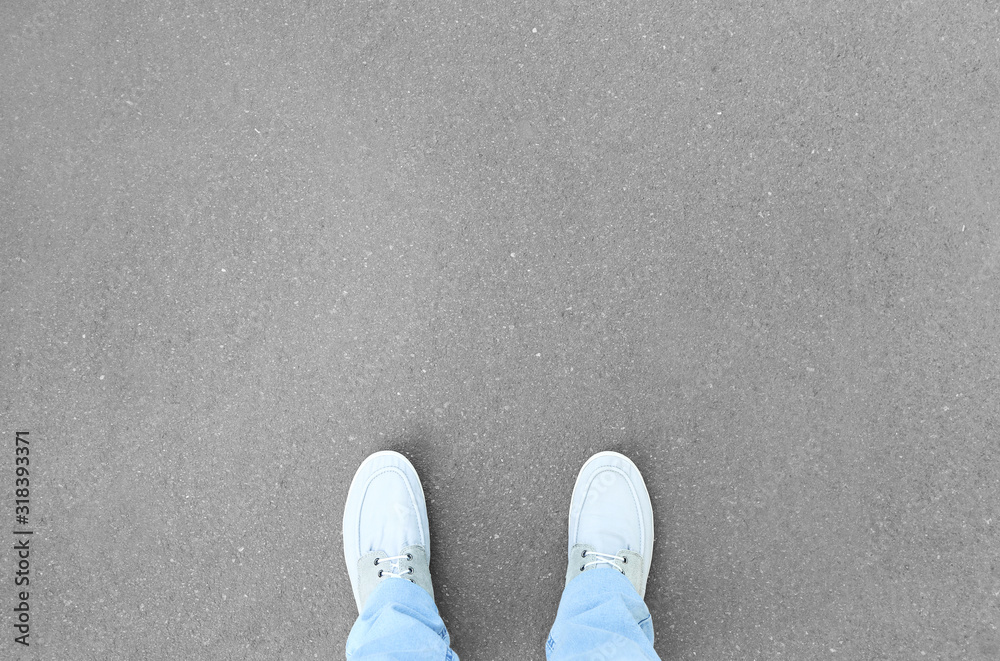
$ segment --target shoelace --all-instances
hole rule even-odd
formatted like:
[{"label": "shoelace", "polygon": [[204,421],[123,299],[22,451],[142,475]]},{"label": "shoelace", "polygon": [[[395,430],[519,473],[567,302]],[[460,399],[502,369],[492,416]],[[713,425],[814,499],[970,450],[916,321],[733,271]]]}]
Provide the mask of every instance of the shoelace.
[{"label": "shoelace", "polygon": [[376,558],[374,564],[377,566],[387,561],[391,561],[393,565],[388,569],[380,569],[378,575],[380,577],[403,578],[413,573],[413,568],[409,566],[407,571],[401,571],[400,560],[412,560],[413,556],[408,553],[400,555],[381,558]]},{"label": "shoelace", "polygon": [[623,574],[626,573],[613,561],[618,560],[623,563],[627,563],[627,558],[611,554],[607,554],[594,551],[588,551],[584,550],[582,554],[583,559],[589,556],[598,556],[598,559],[587,562],[580,568],[583,572],[587,567],[594,566],[601,564],[609,564]]}]

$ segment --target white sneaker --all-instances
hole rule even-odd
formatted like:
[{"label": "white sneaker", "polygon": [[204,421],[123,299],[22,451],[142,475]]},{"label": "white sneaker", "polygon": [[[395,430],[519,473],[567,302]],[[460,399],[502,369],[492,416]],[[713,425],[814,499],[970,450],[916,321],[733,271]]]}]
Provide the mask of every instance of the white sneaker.
[{"label": "white sneaker", "polygon": [[343,523],[344,554],[359,614],[372,590],[384,580],[408,580],[424,588],[434,598],[429,568],[430,544],[427,511],[421,484],[415,469],[403,455],[393,451],[380,451],[371,455],[361,463],[351,484],[346,500]]},{"label": "white sneaker", "polygon": [[593,455],[582,467],[573,490],[569,516],[569,561],[566,583],[585,571],[601,568],[618,570],[629,579],[639,594],[644,597],[651,560],[653,543],[653,526],[652,505],[643,479],[638,469],[632,461],[620,453],[607,451]]}]

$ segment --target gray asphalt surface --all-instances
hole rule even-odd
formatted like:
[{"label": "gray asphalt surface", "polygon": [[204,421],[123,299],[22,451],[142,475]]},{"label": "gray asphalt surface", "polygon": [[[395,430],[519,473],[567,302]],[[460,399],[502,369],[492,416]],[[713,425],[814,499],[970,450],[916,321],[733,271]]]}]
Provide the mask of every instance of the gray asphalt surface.
[{"label": "gray asphalt surface", "polygon": [[10,536],[2,544],[3,659],[339,659],[356,612],[341,552],[342,503],[356,466],[372,450],[399,449],[419,467],[429,502],[437,601],[462,661],[541,658],[565,575],[566,514],[575,473],[590,454],[608,448],[628,453],[645,474],[654,504],[657,535],[648,599],[663,659],[1000,659],[1000,451],[998,447],[1000,304],[1000,10],[995,2],[669,2],[441,3],[415,8],[406,3],[14,2],[0,1],[0,424],[5,517],[13,521],[14,431],[31,433],[31,648],[13,644],[14,558]]}]

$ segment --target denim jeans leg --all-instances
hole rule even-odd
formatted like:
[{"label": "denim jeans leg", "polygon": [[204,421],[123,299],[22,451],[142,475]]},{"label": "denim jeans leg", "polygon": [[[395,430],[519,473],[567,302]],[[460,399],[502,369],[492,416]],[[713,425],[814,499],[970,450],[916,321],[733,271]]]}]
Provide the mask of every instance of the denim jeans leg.
[{"label": "denim jeans leg", "polygon": [[424,589],[405,579],[389,578],[378,585],[370,595],[363,611],[351,630],[346,646],[347,661],[458,661],[458,656],[450,648],[450,639],[433,599]]},{"label": "denim jeans leg", "polygon": [[546,645],[547,661],[636,661],[643,660],[660,661],[653,647],[653,630],[650,614],[643,600],[627,578],[613,567],[591,569],[572,579],[564,590],[555,620]]}]

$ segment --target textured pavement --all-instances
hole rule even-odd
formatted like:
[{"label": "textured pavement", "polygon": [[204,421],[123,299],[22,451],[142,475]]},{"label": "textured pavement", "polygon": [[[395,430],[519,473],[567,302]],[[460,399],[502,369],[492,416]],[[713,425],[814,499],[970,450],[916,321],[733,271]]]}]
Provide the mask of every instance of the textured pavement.
[{"label": "textured pavement", "polygon": [[375,449],[399,449],[420,469],[429,504],[437,601],[462,661],[541,659],[565,575],[566,514],[575,473],[590,454],[607,448],[627,453],[644,472],[654,504],[657,538],[647,597],[663,659],[1000,659],[1000,394],[1000,7],[994,2],[652,2],[454,3],[20,2],[0,0],[0,461],[6,521],[13,520],[14,432],[31,436],[31,648],[13,644],[14,554],[8,532],[0,553],[4,659],[338,659],[356,613],[340,547],[343,500],[357,464]]}]

